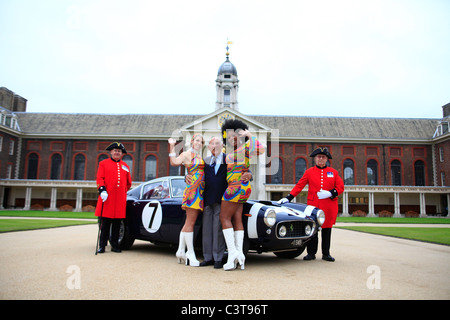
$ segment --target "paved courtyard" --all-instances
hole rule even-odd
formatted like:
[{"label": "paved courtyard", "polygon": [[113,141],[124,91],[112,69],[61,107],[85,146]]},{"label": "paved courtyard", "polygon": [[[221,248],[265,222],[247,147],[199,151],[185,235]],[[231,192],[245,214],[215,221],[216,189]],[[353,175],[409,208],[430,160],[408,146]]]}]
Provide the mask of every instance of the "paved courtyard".
[{"label": "paved courtyard", "polygon": [[249,254],[246,263],[246,270],[236,270],[227,272],[209,267],[195,268],[177,264],[173,249],[153,245],[142,241],[136,241],[132,249],[119,254],[111,252],[109,246],[106,253],[95,255],[97,225],[79,226],[0,234],[0,299],[185,299],[202,300],[217,299],[274,300],[322,299],[450,299],[450,278],[448,274],[450,263],[450,247],[333,228],[331,253],[337,260],[333,263],[320,260],[302,261],[303,255],[293,260],[283,260],[272,254]]}]

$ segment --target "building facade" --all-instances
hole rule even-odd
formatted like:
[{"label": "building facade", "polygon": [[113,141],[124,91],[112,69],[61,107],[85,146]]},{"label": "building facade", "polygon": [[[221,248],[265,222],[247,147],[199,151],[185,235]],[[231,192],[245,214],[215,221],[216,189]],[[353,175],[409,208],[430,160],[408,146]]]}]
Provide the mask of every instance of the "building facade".
[{"label": "building facade", "polygon": [[[252,199],[277,200],[287,194],[302,175],[306,169],[314,165],[309,155],[317,147],[328,147],[334,157],[329,164],[340,172],[347,189],[339,198],[341,214],[346,215],[363,213],[372,216],[384,214],[399,216],[410,214],[427,215],[447,215],[450,196],[450,131],[450,104],[443,106],[443,119],[354,118],[244,115],[238,109],[238,94],[239,82],[236,68],[230,61],[227,53],[226,61],[220,66],[216,80],[217,97],[214,111],[205,115],[126,114],[122,115],[98,114],[34,113],[26,112],[26,100],[5,88],[0,88],[0,202],[1,208],[14,208],[54,210],[92,210],[98,196],[95,181],[99,161],[109,156],[105,149],[112,141],[121,141],[129,152],[123,159],[131,166],[133,185],[161,176],[184,174],[184,168],[170,166],[167,138],[172,137],[182,142],[178,145],[179,152],[189,144],[190,138],[194,133],[202,133],[207,141],[213,136],[221,136],[220,127],[227,118],[237,118],[246,122],[253,133],[267,148],[267,152],[253,161],[251,168],[254,177]],[[306,189],[294,200],[306,203]]]}]

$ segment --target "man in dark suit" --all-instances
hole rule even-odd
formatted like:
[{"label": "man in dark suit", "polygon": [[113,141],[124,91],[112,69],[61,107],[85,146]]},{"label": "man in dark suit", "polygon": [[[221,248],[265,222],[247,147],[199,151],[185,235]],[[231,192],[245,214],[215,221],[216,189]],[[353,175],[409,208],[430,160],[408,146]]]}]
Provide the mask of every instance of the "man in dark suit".
[{"label": "man in dark suit", "polygon": [[[214,268],[220,269],[223,265],[222,261],[225,249],[225,243],[219,216],[220,212],[222,197],[227,187],[226,177],[227,173],[227,166],[225,160],[225,155],[222,151],[223,147],[222,139],[216,137],[212,137],[208,144],[208,148],[211,152],[211,156],[205,158],[205,188],[203,196],[204,202],[202,237],[203,241],[203,251],[204,261],[200,263],[200,266],[214,265]],[[250,180],[252,176],[250,171],[242,176],[242,179]],[[189,181],[191,175],[187,175],[185,180]]]},{"label": "man in dark suit", "polygon": [[202,239],[203,237],[203,252],[204,260],[199,266],[205,266],[214,264],[214,268],[222,268],[222,260],[225,248],[225,243],[219,216],[220,212],[221,202],[222,197],[227,187],[226,177],[227,169],[225,161],[225,155],[222,151],[223,146],[220,138],[212,137],[209,143],[208,148],[212,155],[209,157],[205,158],[205,182]]}]

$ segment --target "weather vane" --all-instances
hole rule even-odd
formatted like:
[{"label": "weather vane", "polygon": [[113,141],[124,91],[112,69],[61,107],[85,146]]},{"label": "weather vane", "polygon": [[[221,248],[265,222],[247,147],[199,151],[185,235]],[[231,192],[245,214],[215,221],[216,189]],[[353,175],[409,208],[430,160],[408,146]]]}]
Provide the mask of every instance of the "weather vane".
[{"label": "weather vane", "polygon": [[226,48],[227,52],[226,53],[227,59],[229,55],[229,46],[227,45],[232,44],[232,41],[229,41],[227,37],[227,44]]}]

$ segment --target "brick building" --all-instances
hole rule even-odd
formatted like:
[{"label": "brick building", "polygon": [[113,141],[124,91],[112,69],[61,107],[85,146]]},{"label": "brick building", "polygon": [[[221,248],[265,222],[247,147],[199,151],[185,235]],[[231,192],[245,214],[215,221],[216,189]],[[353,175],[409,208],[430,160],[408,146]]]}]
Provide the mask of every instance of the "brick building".
[{"label": "brick building", "polygon": [[[105,149],[111,142],[118,140],[124,144],[128,152],[124,159],[131,167],[134,184],[161,176],[185,174],[183,169],[171,167],[169,163],[167,138],[171,137],[186,142],[194,132],[201,132],[207,141],[213,136],[220,136],[220,124],[227,118],[238,118],[246,122],[260,141],[267,145],[267,154],[258,157],[251,167],[254,177],[252,198],[277,200],[289,192],[307,168],[314,165],[309,155],[317,146],[328,146],[333,156],[330,165],[338,170],[346,183],[346,192],[339,198],[341,211],[345,216],[359,210],[374,216],[385,210],[399,216],[412,211],[422,215],[446,214],[450,195],[450,131],[450,104],[443,106],[443,119],[411,119],[278,116],[245,115],[239,112],[238,101],[239,82],[236,69],[227,56],[226,61],[220,66],[216,80],[217,101],[213,112],[203,115],[128,114],[121,115],[101,114],[33,113],[26,111],[26,100],[5,88],[0,88],[0,203],[3,208],[43,208],[47,210],[56,210],[66,204],[78,211],[95,203],[97,196],[95,181],[98,162],[109,156]],[[306,189],[295,200],[306,203]]]}]

